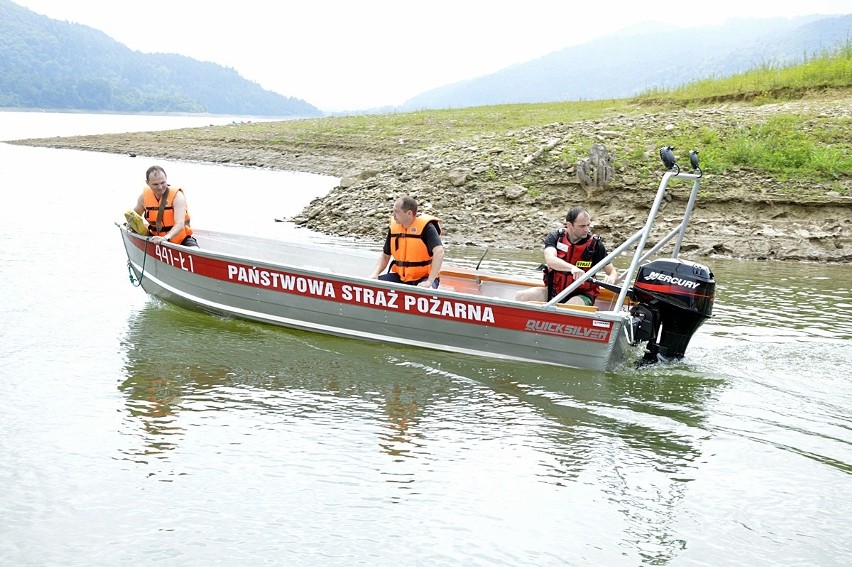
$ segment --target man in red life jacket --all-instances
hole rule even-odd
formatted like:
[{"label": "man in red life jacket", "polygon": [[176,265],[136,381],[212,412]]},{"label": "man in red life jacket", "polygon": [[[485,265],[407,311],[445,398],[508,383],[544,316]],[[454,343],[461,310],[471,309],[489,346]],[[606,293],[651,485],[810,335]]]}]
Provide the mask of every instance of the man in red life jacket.
[{"label": "man in red life jacket", "polygon": [[[545,286],[526,289],[517,292],[516,299],[520,301],[549,301],[572,283],[584,275],[587,270],[605,258],[607,254],[605,247],[599,236],[590,233],[591,219],[587,209],[576,205],[567,212],[565,228],[549,233],[544,239],[544,254],[546,267],[544,277]],[[599,293],[599,287],[588,280],[563,301],[569,304],[592,305]],[[617,271],[611,263],[602,268],[606,275],[603,282],[613,284],[617,281]]]},{"label": "man in red life jacket", "polygon": [[[439,276],[444,255],[444,249],[440,237],[439,219],[425,214],[417,215],[418,203],[413,197],[405,196],[398,199],[393,206],[392,217],[385,241],[383,251],[370,278],[425,287],[437,288],[440,282]],[[392,258],[388,273],[381,274]]]},{"label": "man in red life jacket", "polygon": [[192,230],[190,226],[190,218],[186,198],[182,189],[170,187],[164,170],[161,166],[155,165],[148,168],[146,172],[146,185],[138,199],[134,210],[146,220],[148,227],[148,234],[152,237],[150,242],[157,243],[169,241],[175,244],[198,247],[198,243],[192,235]]}]

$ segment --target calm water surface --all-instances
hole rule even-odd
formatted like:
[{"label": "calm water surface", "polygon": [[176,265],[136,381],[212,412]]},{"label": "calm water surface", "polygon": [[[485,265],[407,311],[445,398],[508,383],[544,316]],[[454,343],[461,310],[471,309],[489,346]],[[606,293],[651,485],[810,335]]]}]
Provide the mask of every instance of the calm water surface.
[{"label": "calm water surface", "polygon": [[[150,163],[163,163],[173,184],[185,186],[196,223],[207,228],[293,238],[320,237],[272,219],[293,214],[337,183],[327,177],[0,144],[6,213],[0,228],[0,316],[0,564],[5,565],[521,565],[850,565],[852,557],[848,511],[852,504],[852,267],[707,259],[719,282],[715,318],[700,329],[683,362],[603,373],[516,364],[317,335],[191,313],[154,300],[130,283],[116,222],[135,201]],[[225,117],[140,117],[0,113],[0,138],[154,129],[232,121]],[[540,260],[534,252],[490,251],[483,264],[509,271],[531,270]],[[452,248],[453,261],[474,265],[482,251]]]}]

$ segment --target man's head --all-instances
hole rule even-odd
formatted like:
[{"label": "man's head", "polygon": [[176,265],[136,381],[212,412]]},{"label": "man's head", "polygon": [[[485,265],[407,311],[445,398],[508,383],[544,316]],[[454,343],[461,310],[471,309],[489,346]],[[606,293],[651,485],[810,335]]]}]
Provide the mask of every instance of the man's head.
[{"label": "man's head", "polygon": [[590,232],[591,217],[584,207],[578,206],[570,208],[566,216],[566,228],[569,238],[573,243],[586,237]]},{"label": "man's head", "polygon": [[152,165],[146,172],[146,183],[155,193],[160,198],[168,188],[167,177],[163,168],[158,165]]},{"label": "man's head", "polygon": [[392,214],[395,221],[407,229],[410,226],[417,214],[418,204],[416,200],[410,196],[402,196],[394,204]]}]

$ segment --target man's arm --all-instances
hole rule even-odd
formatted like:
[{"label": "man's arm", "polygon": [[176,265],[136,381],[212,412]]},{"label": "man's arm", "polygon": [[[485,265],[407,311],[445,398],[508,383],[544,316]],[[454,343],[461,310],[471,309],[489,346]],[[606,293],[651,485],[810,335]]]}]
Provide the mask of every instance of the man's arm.
[{"label": "man's arm", "polygon": [[385,253],[382,253],[372,273],[368,277],[371,279],[377,279],[387,266],[391,258],[391,256]]},{"label": "man's arm", "polygon": [[425,226],[423,237],[426,245],[430,252],[432,259],[428,276],[426,281],[419,284],[422,287],[432,287],[434,281],[439,277],[445,252],[438,230],[434,223],[430,223]]},{"label": "man's arm", "polygon": [[557,257],[557,249],[549,246],[544,249],[545,263],[550,269],[570,273],[576,277],[580,277],[584,272],[575,266]]},{"label": "man's arm", "polygon": [[372,273],[368,277],[371,279],[377,279],[380,274],[385,270],[392,257],[390,253],[390,231],[387,232],[382,253]]},{"label": "man's arm", "polygon": [[[166,234],[162,236],[162,240],[165,241],[169,240],[175,235],[181,232],[185,225],[186,207],[187,209],[186,199],[182,191],[178,191],[174,199],[172,204],[174,212],[174,225]],[[152,238],[152,242],[158,242],[157,237]]]},{"label": "man's arm", "polygon": [[[618,277],[618,273],[612,263],[608,263],[603,269],[606,275],[603,281],[608,284],[616,284]],[[607,256],[607,252],[602,242],[600,241],[596,255],[595,264],[601,261]]]},{"label": "man's arm", "polygon": [[439,277],[445,252],[444,251],[444,246],[440,245],[434,247],[432,251],[432,261],[427,282],[421,282],[420,286],[427,287],[431,287],[434,281]]},{"label": "man's arm", "polygon": [[544,257],[546,266],[553,270],[572,273],[573,265],[561,259],[557,256],[557,245],[562,235],[562,231],[548,233],[544,240]]},{"label": "man's arm", "polygon": [[136,206],[134,207],[134,211],[144,218],[145,209],[144,202],[144,192],[139,195]]},{"label": "man's arm", "polygon": [[606,274],[606,277],[604,279],[604,283],[611,284],[615,284],[618,279],[618,272],[611,263],[605,266],[603,270]]}]

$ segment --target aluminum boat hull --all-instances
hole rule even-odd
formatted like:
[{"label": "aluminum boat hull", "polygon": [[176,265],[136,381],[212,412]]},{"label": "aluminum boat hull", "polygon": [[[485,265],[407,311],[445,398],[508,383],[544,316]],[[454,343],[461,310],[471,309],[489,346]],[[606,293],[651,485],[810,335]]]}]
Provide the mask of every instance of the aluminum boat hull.
[{"label": "aluminum boat hull", "polygon": [[537,282],[510,279],[473,270],[449,269],[442,272],[442,287],[436,290],[364,278],[376,263],[374,255],[317,244],[297,243],[195,230],[201,249],[165,244],[154,244],[121,226],[121,232],[132,272],[145,291],[161,300],[194,310],[316,332],[497,358],[602,370],[623,362],[632,350],[624,326],[630,319],[625,310],[618,312],[518,302],[513,299],[515,291]]}]

